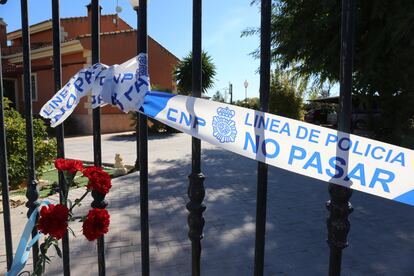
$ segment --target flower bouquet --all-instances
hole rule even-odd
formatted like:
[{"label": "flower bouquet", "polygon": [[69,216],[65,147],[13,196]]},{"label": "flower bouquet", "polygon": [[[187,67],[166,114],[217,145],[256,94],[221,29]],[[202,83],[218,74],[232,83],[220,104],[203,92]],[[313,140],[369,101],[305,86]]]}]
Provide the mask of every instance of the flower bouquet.
[{"label": "flower bouquet", "polygon": [[[83,199],[91,192],[100,194],[102,198],[108,193],[112,185],[110,176],[101,167],[93,166],[84,168],[83,163],[77,160],[68,160],[59,158],[55,162],[55,166],[58,171],[63,173],[66,187],[67,189],[60,189],[61,204],[51,204],[44,206],[40,209],[40,214],[37,225],[38,230],[46,236],[43,242],[40,246],[40,252],[38,261],[36,264],[33,275],[42,275],[45,271],[45,265],[51,261],[47,253],[48,249],[52,246],[54,247],[58,256],[62,258],[62,252],[59,246],[59,240],[65,236],[68,231],[75,236],[74,232],[69,225],[70,222],[78,220],[83,223],[82,228],[83,235],[90,241],[96,240],[108,232],[110,221],[109,212],[105,209],[95,208],[91,208],[86,216],[75,216],[73,212],[75,208],[80,206]],[[77,172],[81,172],[88,180],[85,193],[73,202],[68,199],[68,188],[72,185],[74,179]]]}]

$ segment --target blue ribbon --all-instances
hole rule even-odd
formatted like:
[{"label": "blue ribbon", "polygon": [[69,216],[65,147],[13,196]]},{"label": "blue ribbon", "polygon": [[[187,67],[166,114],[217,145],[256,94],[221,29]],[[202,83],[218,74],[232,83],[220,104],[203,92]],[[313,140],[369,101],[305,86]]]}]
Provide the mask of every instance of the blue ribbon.
[{"label": "blue ribbon", "polygon": [[49,205],[51,203],[47,200],[44,200],[32,213],[27,223],[21,236],[17,250],[10,270],[6,274],[5,276],[16,276],[24,268],[29,256],[30,251],[33,246],[42,236],[41,232],[38,232],[36,236],[35,236],[29,241],[32,231],[35,225],[37,216],[41,208],[41,207]]}]

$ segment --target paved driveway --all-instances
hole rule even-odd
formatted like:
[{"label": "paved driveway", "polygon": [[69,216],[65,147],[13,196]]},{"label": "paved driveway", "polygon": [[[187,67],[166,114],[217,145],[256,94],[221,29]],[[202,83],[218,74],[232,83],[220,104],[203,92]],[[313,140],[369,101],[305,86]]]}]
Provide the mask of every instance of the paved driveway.
[{"label": "paved driveway", "polygon": [[[149,146],[148,156],[150,165],[163,165],[158,160],[173,160],[186,158],[191,151],[191,137],[184,134],[162,134],[158,135],[149,135]],[[131,132],[125,132],[127,133],[102,135],[102,160],[106,163],[114,163],[115,154],[120,153],[126,165],[134,165],[136,158],[136,140],[135,135]],[[93,160],[93,136],[85,136],[83,137],[69,138],[65,140],[65,146],[66,156],[69,158],[74,158],[91,161]],[[212,149],[215,147],[206,143],[202,146],[208,149]]]},{"label": "paved driveway", "polygon": [[[206,188],[205,237],[202,242],[202,275],[253,275],[256,184],[256,162],[203,143],[202,169],[206,176]],[[325,222],[328,214],[324,206],[328,197],[327,184],[275,168],[269,168],[265,275],[327,275],[329,251],[325,241],[327,236]],[[190,171],[190,137],[183,134],[151,137],[149,144],[149,198],[151,273],[155,275],[190,275],[191,263],[191,252],[187,236],[186,212],[185,205],[188,200],[186,193],[188,183],[187,176]],[[351,217],[350,247],[343,251],[343,275],[414,275],[414,208],[354,191],[352,199],[355,210]],[[107,275],[140,275],[139,174],[132,174],[115,180],[108,198],[111,217],[110,233],[106,237]],[[80,237],[71,240],[72,275],[96,275],[97,269],[96,264],[95,245]],[[127,164],[135,163],[135,140],[126,135],[103,135],[103,162],[112,162],[115,153],[120,152]],[[66,139],[66,154],[71,158],[91,159],[92,137]],[[14,229],[18,229],[24,220],[25,208],[13,209]],[[61,262],[57,259],[48,269],[48,275],[61,275]],[[2,234],[0,240],[0,266],[4,267],[4,242]],[[70,195],[75,196],[81,190],[73,190]],[[80,225],[74,225],[75,232],[80,230]]]}]

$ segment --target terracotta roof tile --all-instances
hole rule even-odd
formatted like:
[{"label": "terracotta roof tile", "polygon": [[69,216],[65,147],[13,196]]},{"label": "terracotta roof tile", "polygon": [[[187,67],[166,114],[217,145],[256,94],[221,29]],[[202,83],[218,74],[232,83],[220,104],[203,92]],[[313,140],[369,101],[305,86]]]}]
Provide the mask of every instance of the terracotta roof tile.
[{"label": "terracotta roof tile", "polygon": [[[107,32],[101,32],[100,34],[101,36],[106,35],[114,35],[122,33],[127,33],[136,32],[136,29],[130,29],[126,30],[122,30]],[[91,37],[91,34],[85,34],[77,36],[77,38],[84,38]]]},{"label": "terracotta roof tile", "polygon": [[[101,36],[106,35],[115,35],[123,33],[128,33],[137,32],[137,30],[135,29],[130,29],[128,30],[121,30],[117,31],[105,32],[100,33]],[[180,59],[178,58],[172,53],[157,41],[150,36],[148,37],[153,41],[162,49],[166,52],[171,55],[179,61]],[[91,37],[91,34],[85,34],[75,37],[78,39],[87,38]]]},{"label": "terracotta roof tile", "polygon": [[[74,17],[66,17],[60,19],[62,20],[73,20],[86,18],[89,16],[76,16]],[[114,17],[118,14],[115,13],[113,14],[102,14],[101,17],[106,17],[111,16],[109,17]]]}]

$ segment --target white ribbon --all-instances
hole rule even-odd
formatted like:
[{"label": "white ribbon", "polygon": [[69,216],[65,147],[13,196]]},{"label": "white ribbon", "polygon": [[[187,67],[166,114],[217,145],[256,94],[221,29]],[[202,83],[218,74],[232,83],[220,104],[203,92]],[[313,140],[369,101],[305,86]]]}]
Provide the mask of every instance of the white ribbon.
[{"label": "white ribbon", "polygon": [[56,126],[65,120],[76,106],[80,98],[84,96],[92,89],[92,108],[108,103],[116,106],[125,112],[132,111],[139,111],[157,120],[192,136],[249,158],[297,173],[321,180],[326,181],[385,198],[409,204],[414,206],[414,181],[411,173],[414,168],[414,151],[362,137],[357,136],[263,112],[202,99],[154,91],[150,92],[146,54],[142,54],[120,65],[108,66],[100,64],[81,70],[43,107],[40,114],[44,117],[51,119],[52,126]]}]

